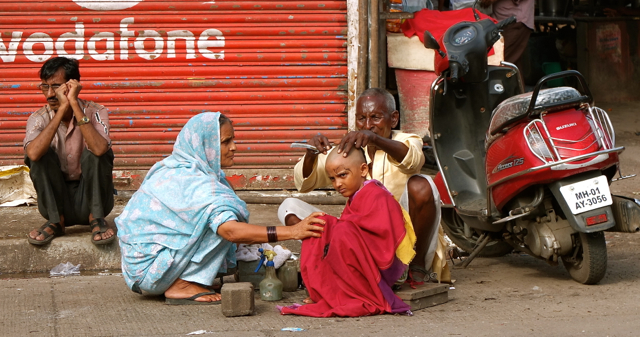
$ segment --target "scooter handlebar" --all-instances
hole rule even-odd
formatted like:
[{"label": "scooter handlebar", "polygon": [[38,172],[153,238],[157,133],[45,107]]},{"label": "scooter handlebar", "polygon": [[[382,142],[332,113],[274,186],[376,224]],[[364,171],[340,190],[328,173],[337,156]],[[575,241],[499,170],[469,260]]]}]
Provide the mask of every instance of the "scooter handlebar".
[{"label": "scooter handlebar", "polygon": [[501,21],[496,24],[497,29],[500,30],[516,21],[516,17],[514,16],[512,16],[508,18]]},{"label": "scooter handlebar", "polygon": [[460,65],[456,62],[450,62],[450,80],[452,83],[456,83],[458,81],[459,77],[459,73]]}]

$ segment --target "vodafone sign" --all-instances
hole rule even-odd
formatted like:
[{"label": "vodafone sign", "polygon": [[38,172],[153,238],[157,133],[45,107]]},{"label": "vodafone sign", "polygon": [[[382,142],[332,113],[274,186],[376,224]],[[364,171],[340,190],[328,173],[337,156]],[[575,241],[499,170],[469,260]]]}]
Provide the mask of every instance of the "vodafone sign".
[{"label": "vodafone sign", "polygon": [[69,1],[70,9],[76,9],[72,12],[63,11],[59,16],[52,13],[51,17],[37,18],[42,23],[29,26],[33,28],[13,28],[18,26],[7,25],[7,29],[0,31],[0,63],[44,62],[55,56],[97,61],[133,61],[156,60],[161,58],[190,60],[197,59],[224,60],[225,38],[221,30],[207,27],[211,22],[190,25],[188,20],[180,18],[178,24],[165,20],[155,23],[149,21],[164,15],[174,17],[172,13],[164,10],[162,14],[146,14],[158,12],[140,6],[134,11],[120,11],[135,6],[143,1],[77,0],[72,1],[85,10],[76,7]]},{"label": "vodafone sign", "polygon": [[87,1],[73,0],[76,4],[84,8],[94,10],[102,11],[127,9],[133,7],[143,0],[122,1],[104,0],[91,0]]}]

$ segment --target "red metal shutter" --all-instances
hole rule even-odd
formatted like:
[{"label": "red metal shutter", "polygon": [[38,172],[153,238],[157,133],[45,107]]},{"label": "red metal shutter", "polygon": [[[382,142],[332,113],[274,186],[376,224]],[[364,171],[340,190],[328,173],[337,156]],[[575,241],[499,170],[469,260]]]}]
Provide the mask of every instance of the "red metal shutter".
[{"label": "red metal shutter", "polygon": [[82,91],[79,97],[105,105],[110,109],[111,132],[118,173],[136,181],[136,175],[171,153],[176,136],[188,118],[204,111],[221,111],[234,121],[238,148],[232,181],[238,187],[266,188],[268,184],[250,184],[254,176],[282,178],[281,184],[271,179],[271,187],[291,187],[290,170],[302,153],[289,148],[290,142],[307,140],[319,131],[337,140],[345,133],[347,126],[347,36],[346,1],[281,0],[277,1],[150,1],[50,0],[21,2],[0,0],[0,62],[3,68],[0,83],[0,165],[21,164],[24,154],[22,147],[26,121],[30,114],[47,103],[38,89],[38,71],[44,61],[57,55],[80,58]]}]

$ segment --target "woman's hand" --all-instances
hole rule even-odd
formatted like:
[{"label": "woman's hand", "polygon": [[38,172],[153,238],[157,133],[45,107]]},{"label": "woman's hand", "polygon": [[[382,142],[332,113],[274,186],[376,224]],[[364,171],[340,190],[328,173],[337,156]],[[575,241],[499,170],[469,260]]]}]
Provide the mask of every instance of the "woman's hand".
[{"label": "woman's hand", "polygon": [[[232,220],[219,225],[217,229],[217,234],[221,236],[225,239],[231,242],[249,244],[268,242],[267,227],[245,223]],[[326,214],[322,212],[315,212],[298,223],[291,226],[276,226],[276,233],[279,241],[291,240],[294,239],[299,240],[311,237],[321,237],[324,227],[317,225],[324,225],[326,221],[316,218]]]},{"label": "woman's hand", "polygon": [[311,237],[321,237],[325,227],[318,225],[324,225],[325,221],[317,218],[317,217],[326,215],[322,212],[314,212],[306,218],[301,221],[295,225],[286,227],[278,227],[278,229],[289,229],[290,231],[291,239],[302,240]]}]

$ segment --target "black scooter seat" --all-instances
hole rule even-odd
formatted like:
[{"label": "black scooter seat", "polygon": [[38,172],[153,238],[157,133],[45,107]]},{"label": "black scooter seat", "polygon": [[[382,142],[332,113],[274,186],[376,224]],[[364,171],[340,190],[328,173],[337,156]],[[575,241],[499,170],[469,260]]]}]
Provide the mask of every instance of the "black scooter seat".
[{"label": "black scooter seat", "polygon": [[[530,92],[511,97],[503,101],[493,110],[490,124],[486,140],[490,140],[495,135],[531,114],[528,110],[530,104],[532,93]],[[569,87],[556,87],[558,88],[541,89],[538,94],[533,112],[563,110],[575,106],[579,106],[583,103],[589,102],[589,98],[580,94],[575,88]]]}]

